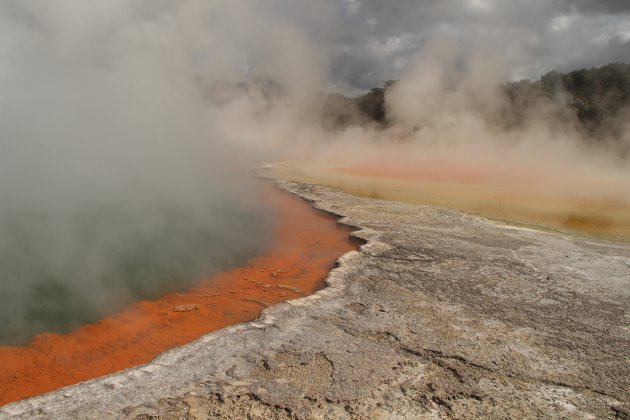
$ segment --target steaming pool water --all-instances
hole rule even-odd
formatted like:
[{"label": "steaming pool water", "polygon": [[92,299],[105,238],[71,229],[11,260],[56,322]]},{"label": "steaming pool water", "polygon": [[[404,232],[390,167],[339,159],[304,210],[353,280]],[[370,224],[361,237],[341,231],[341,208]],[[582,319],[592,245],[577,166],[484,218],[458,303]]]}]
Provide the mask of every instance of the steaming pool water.
[{"label": "steaming pool water", "polygon": [[[117,207],[106,202],[91,202],[68,217],[34,210],[3,211],[0,229],[0,276],[2,283],[0,295],[0,345],[23,345],[40,332],[63,333],[116,312],[135,301],[155,298],[168,292],[183,290],[201,278],[238,265],[259,253],[269,245],[271,216],[264,208],[247,208],[228,201],[207,207],[209,221],[192,213],[186,207],[168,206],[137,210]],[[250,235],[257,240],[242,240]]]}]

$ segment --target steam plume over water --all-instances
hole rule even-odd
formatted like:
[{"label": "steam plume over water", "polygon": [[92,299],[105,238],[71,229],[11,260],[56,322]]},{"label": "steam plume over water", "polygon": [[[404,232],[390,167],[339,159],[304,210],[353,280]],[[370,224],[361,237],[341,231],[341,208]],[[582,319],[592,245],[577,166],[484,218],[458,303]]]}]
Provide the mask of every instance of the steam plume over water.
[{"label": "steam plume over water", "polygon": [[62,332],[116,311],[137,299],[154,297],[168,290],[179,289],[219,270],[233,266],[256,254],[267,245],[270,217],[257,202],[255,185],[244,173],[256,159],[233,145],[212,121],[218,112],[209,105],[199,84],[199,73],[213,77],[221,73],[195,62],[195,43],[204,37],[180,30],[195,5],[172,9],[165,4],[156,7],[120,2],[61,3],[7,2],[0,6],[2,32],[0,82],[0,304],[0,344],[18,344],[40,331]]},{"label": "steam plume over water", "polygon": [[[260,207],[246,170],[265,160],[299,159],[395,166],[447,161],[446,171],[457,165],[483,167],[496,178],[506,166],[511,172],[536,174],[549,193],[574,193],[627,200],[628,163],[622,152],[630,143],[626,111],[619,114],[615,136],[605,136],[595,146],[578,126],[566,103],[536,102],[518,125],[506,124],[505,97],[497,87],[502,83],[524,77],[534,78],[555,67],[563,70],[621,60],[630,52],[629,8],[616,1],[511,2],[452,0],[438,2],[346,0],[201,1],[75,0],[6,0],[0,8],[0,343],[20,343],[43,330],[64,331],[112,312],[134,300],[156,296],[243,261],[266,247],[271,216]],[[385,97],[386,128],[360,119],[349,124],[331,124],[322,103],[323,92],[357,93],[390,79],[400,79]],[[334,114],[335,121],[354,115],[352,106]]]}]

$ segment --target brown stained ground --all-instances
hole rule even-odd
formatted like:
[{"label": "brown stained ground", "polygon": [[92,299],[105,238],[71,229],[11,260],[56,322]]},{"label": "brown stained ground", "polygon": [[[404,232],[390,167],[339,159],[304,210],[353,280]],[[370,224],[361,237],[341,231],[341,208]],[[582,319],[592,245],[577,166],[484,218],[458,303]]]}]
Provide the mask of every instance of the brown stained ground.
[{"label": "brown stained ground", "polygon": [[358,196],[417,204],[442,206],[452,208],[502,221],[533,226],[538,226],[566,232],[607,237],[630,241],[630,181],[627,186],[611,185],[606,180],[594,179],[581,179],[573,184],[569,179],[571,174],[551,174],[528,172],[517,168],[493,167],[456,163],[427,161],[417,165],[407,163],[382,165],[375,162],[344,166],[293,163],[276,166],[273,171],[279,178],[327,186]]},{"label": "brown stained ground", "polygon": [[157,300],[140,302],[113,316],[65,335],[43,334],[36,336],[27,347],[0,347],[0,405],[145,363],[164,351],[187,343],[207,333],[235,324],[256,319],[265,307],[281,302],[310,294],[323,287],[323,280],[338,256],[357,247],[349,239],[349,229],[337,224],[334,217],[313,209],[309,203],[267,185],[265,200],[278,215],[271,249],[242,266],[211,277],[186,292],[168,294]]}]

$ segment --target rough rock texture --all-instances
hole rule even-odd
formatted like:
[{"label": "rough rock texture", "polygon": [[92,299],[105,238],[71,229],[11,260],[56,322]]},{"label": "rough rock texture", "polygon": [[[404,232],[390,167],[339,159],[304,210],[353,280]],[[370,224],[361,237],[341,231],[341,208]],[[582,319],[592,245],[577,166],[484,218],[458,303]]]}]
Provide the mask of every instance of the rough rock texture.
[{"label": "rough rock texture", "polygon": [[315,295],[268,308],[257,322],[232,327],[206,336],[190,344],[165,353],[149,364],[1,408],[0,417],[43,418],[242,418],[513,418],[536,417],[596,418],[629,418],[630,406],[630,245],[583,239],[498,225],[454,210],[359,198],[317,186],[280,182],[281,186],[315,203],[317,207],[344,217],[340,222],[359,227],[355,235],[368,243],[343,257],[328,279],[329,287]]}]

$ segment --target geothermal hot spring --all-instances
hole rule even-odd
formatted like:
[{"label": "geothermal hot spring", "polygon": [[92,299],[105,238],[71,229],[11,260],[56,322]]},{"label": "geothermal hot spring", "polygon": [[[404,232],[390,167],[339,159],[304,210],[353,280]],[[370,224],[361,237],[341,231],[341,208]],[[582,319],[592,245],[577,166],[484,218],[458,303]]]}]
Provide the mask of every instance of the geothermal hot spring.
[{"label": "geothermal hot spring", "polygon": [[[2,266],[3,287],[0,291],[0,394],[0,405],[147,362],[165,350],[187,343],[210,331],[257,318],[266,306],[310,294],[324,287],[324,279],[338,257],[357,246],[350,240],[349,229],[337,224],[335,218],[312,208],[309,203],[277,189],[267,182],[257,181],[251,192],[261,205],[242,209],[235,203],[221,209],[221,226],[172,210],[154,215],[162,228],[140,231],[143,223],[106,205],[83,212],[72,224],[80,239],[72,235],[74,260],[48,258],[59,245],[42,215],[20,213],[4,223]],[[108,265],[106,270],[90,259]],[[116,230],[121,225],[126,227],[124,233]]]},{"label": "geothermal hot spring", "polygon": [[[310,203],[275,188],[271,183],[247,177],[229,183],[239,193],[233,196],[219,191],[220,200],[210,200],[207,205],[179,206],[169,199],[166,205],[135,208],[119,204],[120,200],[97,200],[66,217],[50,212],[2,209],[0,268],[4,283],[0,293],[0,315],[5,322],[0,326],[0,405],[148,362],[163,351],[189,342],[209,332],[257,318],[266,306],[304,296],[324,288],[324,279],[338,257],[357,246],[350,238],[350,229],[337,223],[335,217],[313,209]],[[560,176],[463,161],[432,159],[423,160],[364,160],[359,162],[330,164],[290,163],[272,165],[268,169],[280,178],[326,185],[361,196],[451,207],[511,223],[623,240],[630,238],[630,204],[623,192],[627,185],[594,180],[581,182],[578,188],[568,188]]]}]

